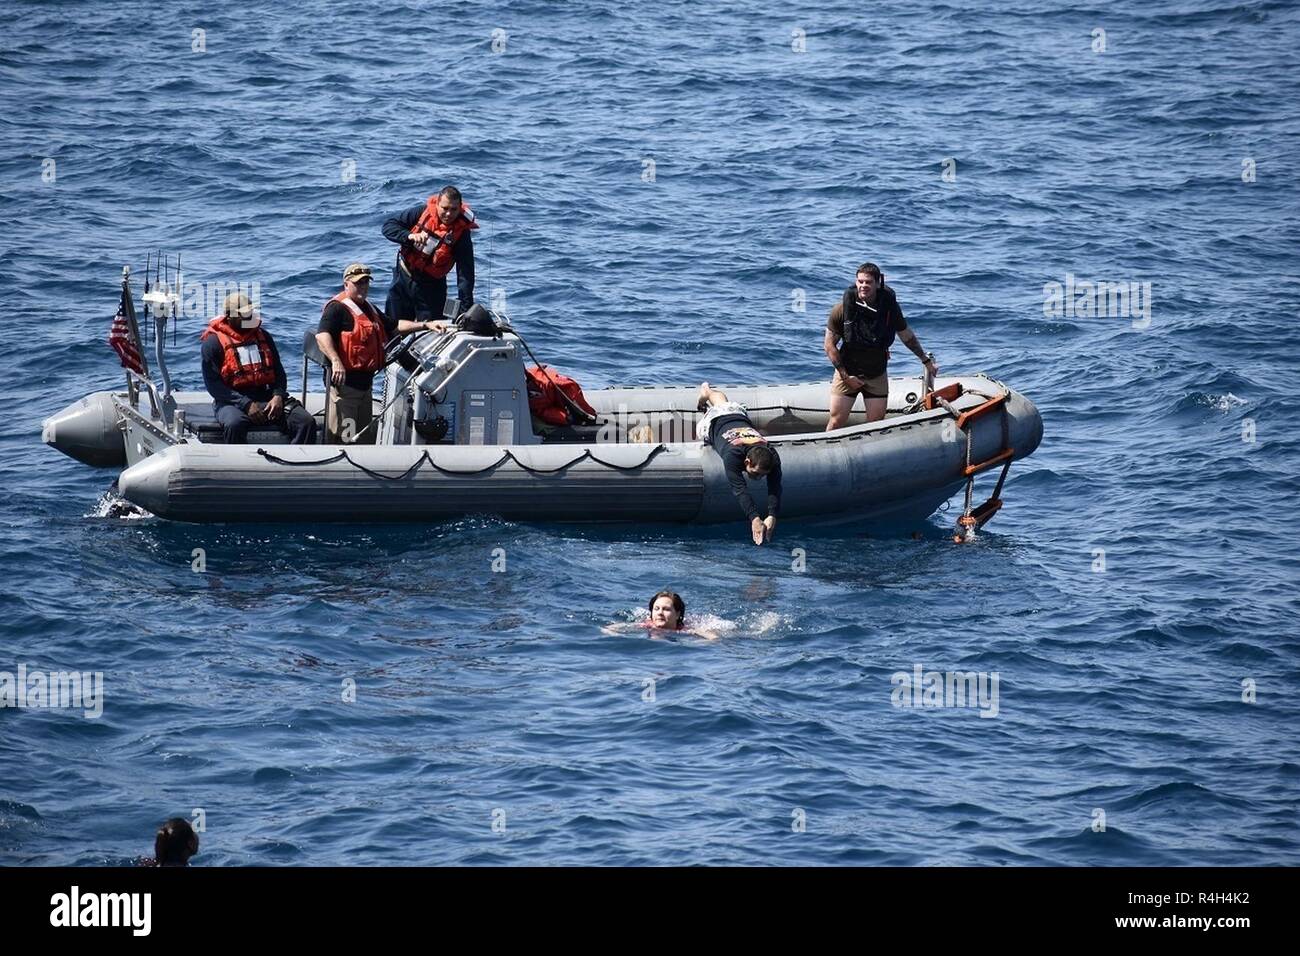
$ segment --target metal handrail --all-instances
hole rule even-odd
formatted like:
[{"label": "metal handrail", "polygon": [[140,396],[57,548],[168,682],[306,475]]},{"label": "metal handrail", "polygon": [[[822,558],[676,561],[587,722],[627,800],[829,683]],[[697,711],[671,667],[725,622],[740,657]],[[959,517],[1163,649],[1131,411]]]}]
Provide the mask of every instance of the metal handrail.
[{"label": "metal handrail", "polygon": [[142,385],[146,388],[150,399],[151,410],[153,417],[162,419],[162,404],[156,387],[150,378],[141,375],[127,368],[128,392],[131,405],[134,409],[137,399],[138,389]]}]

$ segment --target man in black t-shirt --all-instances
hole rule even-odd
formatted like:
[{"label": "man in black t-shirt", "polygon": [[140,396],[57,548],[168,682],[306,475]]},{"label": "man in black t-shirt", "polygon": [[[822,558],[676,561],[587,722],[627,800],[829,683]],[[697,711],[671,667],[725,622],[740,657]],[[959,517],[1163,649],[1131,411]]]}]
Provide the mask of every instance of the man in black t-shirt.
[{"label": "man in black t-shirt", "polygon": [[424,329],[445,332],[446,323],[431,321],[419,322],[389,318],[367,299],[372,277],[370,267],[358,262],[350,264],[344,271],[344,289],[325,304],[316,336],[317,343],[330,365],[330,381],[326,409],[327,440],[331,443],[374,444],[372,391],[374,376],[383,367],[385,344],[390,337]]},{"label": "man in black t-shirt", "polygon": [[835,370],[830,389],[828,431],[845,426],[858,394],[863,394],[868,423],[883,419],[887,410],[889,387],[887,368],[889,349],[896,336],[920,359],[934,376],[939,369],[926,355],[915,335],[908,326],[893,290],[885,285],[878,266],[868,261],[859,268],[854,286],[846,290],[829,315],[824,340],[824,349]]},{"label": "man in black t-shirt", "polygon": [[[711,445],[721,458],[731,490],[749,522],[753,542],[759,546],[773,538],[782,491],[782,472],[780,458],[764,437],[754,428],[743,405],[728,401],[726,394],[704,382],[700,387],[699,410],[707,412],[697,425],[697,439]],[[766,479],[767,497],[767,517],[762,517],[747,487],[747,479]]]}]

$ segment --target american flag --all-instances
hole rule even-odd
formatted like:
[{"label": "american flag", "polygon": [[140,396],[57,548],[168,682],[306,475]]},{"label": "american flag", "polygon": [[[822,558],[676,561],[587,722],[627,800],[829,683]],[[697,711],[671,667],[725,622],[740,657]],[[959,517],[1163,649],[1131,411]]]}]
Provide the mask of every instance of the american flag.
[{"label": "american flag", "polygon": [[122,366],[139,374],[145,374],[138,341],[132,333],[126,314],[125,290],[114,318],[108,340],[108,344],[119,356]]}]

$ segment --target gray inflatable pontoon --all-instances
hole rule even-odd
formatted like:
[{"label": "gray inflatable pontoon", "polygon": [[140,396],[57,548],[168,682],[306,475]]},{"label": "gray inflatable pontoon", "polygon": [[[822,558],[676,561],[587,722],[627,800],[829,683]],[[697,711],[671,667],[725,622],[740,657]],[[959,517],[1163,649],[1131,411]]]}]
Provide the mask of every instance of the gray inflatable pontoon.
[{"label": "gray inflatable pontoon", "polygon": [[[130,372],[125,392],[96,392],[44,421],[45,442],[89,465],[124,468],[117,482],[122,497],[160,517],[188,522],[419,522],[486,513],[519,520],[678,522],[738,522],[742,517],[715,451],[695,440],[697,386],[604,389],[586,394],[598,417],[593,425],[538,430],[529,412],[523,357],[526,346],[505,321],[494,315],[495,333],[422,333],[395,349],[410,357],[389,365],[376,409],[377,445],[291,445],[276,431],[251,431],[247,445],[222,445],[207,392],[170,392],[164,370],[164,388]],[[920,522],[966,486],[965,533],[993,517],[1009,464],[1034,452],[1042,438],[1042,420],[1030,400],[991,378],[975,375],[940,379],[928,389],[920,378],[891,378],[887,418],[867,425],[857,410],[846,428],[826,433],[828,384],[723,386],[729,398],[747,405],[754,425],[780,454],[785,481],[780,521],[801,519],[821,524]],[[1000,467],[1002,474],[988,503],[972,508],[973,476]],[[323,418],[324,395],[308,392],[305,358],[301,399],[309,411]],[[629,444],[628,435],[638,425],[650,425],[655,441]],[[309,357],[314,349],[310,334],[303,339]]]}]

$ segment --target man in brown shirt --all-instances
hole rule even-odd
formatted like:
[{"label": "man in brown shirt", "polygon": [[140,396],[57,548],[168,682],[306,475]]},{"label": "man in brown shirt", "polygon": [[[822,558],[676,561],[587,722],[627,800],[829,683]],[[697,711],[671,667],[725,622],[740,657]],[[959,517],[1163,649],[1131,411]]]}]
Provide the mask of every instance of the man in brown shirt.
[{"label": "man in brown shirt", "polygon": [[828,432],[845,426],[858,394],[863,394],[867,422],[879,421],[886,415],[889,390],[887,368],[889,347],[897,336],[935,376],[939,368],[929,359],[905,319],[893,290],[885,286],[878,266],[868,261],[857,270],[855,285],[846,290],[829,314],[823,347],[835,371],[830,388]]}]

